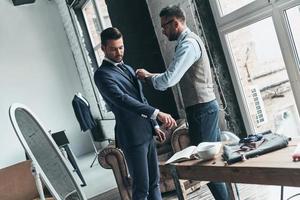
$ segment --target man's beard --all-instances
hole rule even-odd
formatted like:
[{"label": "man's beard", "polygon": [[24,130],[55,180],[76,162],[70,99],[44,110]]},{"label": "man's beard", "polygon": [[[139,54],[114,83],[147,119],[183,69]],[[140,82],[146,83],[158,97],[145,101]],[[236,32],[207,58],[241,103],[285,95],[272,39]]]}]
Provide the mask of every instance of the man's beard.
[{"label": "man's beard", "polygon": [[168,40],[171,41],[175,41],[179,38],[178,37],[176,33],[173,33],[169,35]]},{"label": "man's beard", "polygon": [[121,62],[123,60],[123,56],[122,56],[118,58],[112,57],[108,57],[109,59],[117,63]]}]

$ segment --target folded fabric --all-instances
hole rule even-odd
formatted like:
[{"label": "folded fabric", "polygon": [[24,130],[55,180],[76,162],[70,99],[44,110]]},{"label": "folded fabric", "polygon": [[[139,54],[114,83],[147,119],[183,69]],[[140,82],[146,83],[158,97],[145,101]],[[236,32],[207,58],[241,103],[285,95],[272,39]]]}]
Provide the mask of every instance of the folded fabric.
[{"label": "folded fabric", "polygon": [[225,162],[230,165],[231,164],[247,159],[251,158],[271,152],[275,150],[283,148],[287,146],[288,144],[289,138],[283,135],[281,135],[274,133],[269,133],[264,135],[263,134],[263,139],[262,139],[256,144],[249,147],[249,143],[238,143],[228,144],[224,145],[223,150],[223,155],[222,155]]},{"label": "folded fabric", "polygon": [[258,141],[254,142],[240,143],[241,145],[240,144],[240,149],[243,150],[247,151],[252,150],[257,148],[262,144],[263,144],[264,141],[265,143],[265,139],[263,138]]},{"label": "folded fabric", "polygon": [[247,136],[249,137],[243,138],[238,142],[241,143],[251,143],[259,141],[263,139],[263,135],[261,134],[251,134],[249,135]]}]

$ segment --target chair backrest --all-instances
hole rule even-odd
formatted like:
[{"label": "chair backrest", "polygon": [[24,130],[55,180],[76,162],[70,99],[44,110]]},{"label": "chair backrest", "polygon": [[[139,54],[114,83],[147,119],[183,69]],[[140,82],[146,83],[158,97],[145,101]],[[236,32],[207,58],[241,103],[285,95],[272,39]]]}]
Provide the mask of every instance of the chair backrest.
[{"label": "chair backrest", "polygon": [[15,200],[34,199],[34,198],[38,197],[38,191],[37,191],[35,183],[34,178],[31,171],[31,161],[25,161],[0,169],[0,199],[3,200]]},{"label": "chair backrest", "polygon": [[102,126],[101,119],[95,119],[96,125],[93,129],[91,129],[92,136],[94,141],[99,142],[101,142],[107,140],[107,138],[105,134],[104,130]]},{"label": "chair backrest", "polygon": [[123,154],[122,150],[119,149],[115,147],[115,143],[113,142],[108,145],[108,146],[101,150],[100,154],[98,155],[98,159],[99,163],[103,168],[108,169],[112,169],[115,177],[116,182],[118,186],[119,193],[122,200],[128,200],[132,199],[132,192],[131,188],[132,184],[132,180],[129,174],[128,166],[127,165],[124,154]]},{"label": "chair backrest", "polygon": [[191,145],[190,137],[189,137],[187,124],[186,123],[182,123],[181,125],[176,128],[173,132],[171,139],[171,143],[174,154],[175,153],[182,150],[183,149]]},{"label": "chair backrest", "polygon": [[59,200],[61,199],[84,200],[86,199],[81,190],[81,189],[76,182],[70,170],[67,166],[57,146],[52,138],[47,134],[45,130],[41,124],[30,110],[21,104],[13,104],[9,110],[10,119],[14,129],[22,145],[32,161],[37,165],[37,170],[40,174],[43,181],[55,199]]},{"label": "chair backrest", "polygon": [[[188,128],[186,124],[187,123],[183,123],[177,127],[173,132],[171,140],[172,148],[174,152],[175,153],[191,145],[191,143],[188,132]],[[237,142],[240,140],[238,136],[233,133],[229,131],[222,131],[220,132],[221,136],[221,141],[226,141]]]}]

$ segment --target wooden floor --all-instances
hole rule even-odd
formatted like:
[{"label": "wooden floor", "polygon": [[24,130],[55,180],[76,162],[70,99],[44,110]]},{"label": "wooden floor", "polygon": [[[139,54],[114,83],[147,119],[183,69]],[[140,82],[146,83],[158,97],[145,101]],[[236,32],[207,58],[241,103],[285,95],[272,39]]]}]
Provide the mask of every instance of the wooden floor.
[{"label": "wooden floor", "polygon": [[114,189],[113,189],[109,191],[99,195],[93,198],[89,199],[90,200],[121,200],[120,196],[119,195],[118,189],[116,188]]},{"label": "wooden floor", "polygon": [[[254,187],[256,186],[252,185],[243,185],[239,184],[238,188],[240,198],[241,196],[243,197],[239,199],[241,200],[265,200],[268,198],[265,198],[265,193],[263,192],[259,194],[257,192],[257,188],[255,189]],[[198,199],[205,200],[214,200],[214,199],[208,187],[206,186],[207,185],[203,186],[199,189],[189,194],[188,195],[188,200],[200,200]],[[175,193],[168,195],[164,195],[164,200],[175,200],[179,199],[177,198]]]},{"label": "wooden floor", "polygon": [[[257,185],[241,184],[237,184],[239,195],[239,199],[237,198],[236,200],[280,200],[280,186],[267,186]],[[214,199],[209,190],[207,186],[203,186],[201,189],[197,190],[192,193],[188,195],[188,200],[214,200]],[[91,199],[89,200],[120,200],[120,197],[117,189],[114,189],[109,191]],[[171,193],[167,193],[163,194],[163,200],[177,200],[176,194],[177,193],[173,192]],[[293,191],[292,195],[287,193],[283,199],[287,200],[287,198],[298,192]],[[299,200],[300,196],[296,196],[298,197],[291,198],[291,200]]]}]

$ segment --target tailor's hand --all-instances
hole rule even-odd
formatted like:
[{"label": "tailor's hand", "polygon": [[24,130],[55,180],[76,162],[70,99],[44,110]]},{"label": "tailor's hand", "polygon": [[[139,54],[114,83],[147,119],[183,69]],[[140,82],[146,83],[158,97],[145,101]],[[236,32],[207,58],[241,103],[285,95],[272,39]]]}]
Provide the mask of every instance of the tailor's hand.
[{"label": "tailor's hand", "polygon": [[136,75],[138,79],[143,80],[147,78],[152,76],[152,73],[151,73],[144,69],[137,69],[136,71]]},{"label": "tailor's hand", "polygon": [[161,122],[162,122],[164,127],[167,129],[174,127],[172,126],[177,126],[176,122],[172,117],[171,115],[166,113],[160,112],[159,112],[157,116],[157,119]]},{"label": "tailor's hand", "polygon": [[165,141],[166,140],[166,136],[164,132],[158,127],[159,128],[155,128],[155,132],[157,140],[161,143]]}]

